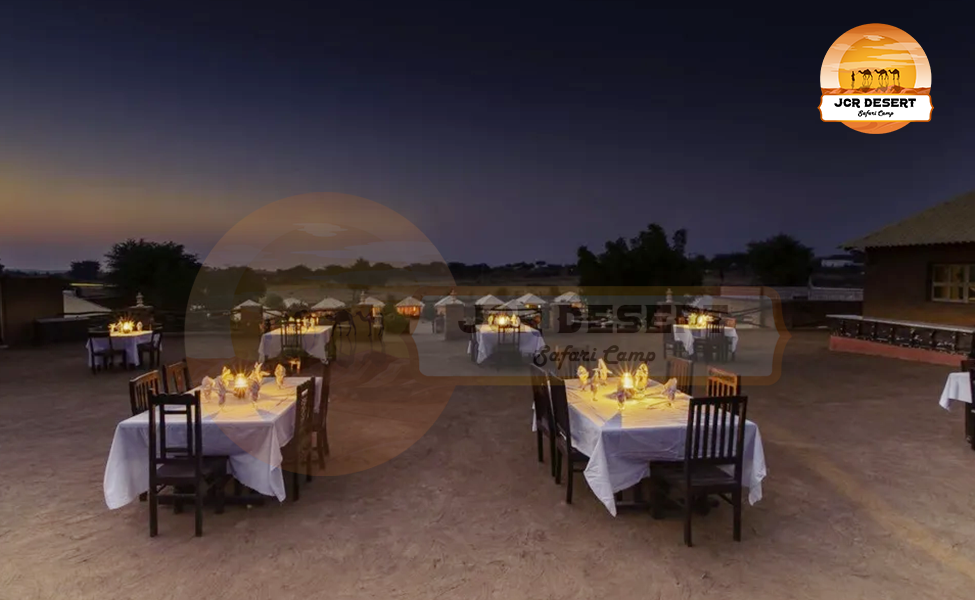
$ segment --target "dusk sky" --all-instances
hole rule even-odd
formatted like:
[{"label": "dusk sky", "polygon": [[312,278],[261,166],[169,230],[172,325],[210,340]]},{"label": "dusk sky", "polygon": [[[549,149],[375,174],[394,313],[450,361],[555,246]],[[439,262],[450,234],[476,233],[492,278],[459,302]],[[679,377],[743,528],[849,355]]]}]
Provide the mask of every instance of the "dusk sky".
[{"label": "dusk sky", "polygon": [[[72,260],[101,258],[112,243],[130,237],[178,241],[203,257],[241,219],[264,205],[299,193],[336,192],[367,198],[395,210],[419,228],[448,261],[500,263],[523,261],[573,262],[580,243],[598,251],[607,239],[633,236],[650,222],[689,230],[689,251],[707,254],[740,250],[749,241],[787,232],[826,255],[840,243],[975,188],[975,121],[970,20],[952,11],[899,12],[885,5],[827,15],[822,9],[758,11],[694,12],[624,9],[620,5],[560,2],[543,7],[475,11],[456,3],[422,10],[412,3],[384,6],[356,2],[333,9],[292,10],[283,3],[235,4],[213,10],[167,3],[151,9],[120,3],[108,9],[69,4],[53,10],[27,4],[5,9],[0,26],[0,261],[9,268],[62,269]],[[853,27],[876,21],[905,29],[922,45],[931,63],[933,119],[886,135],[864,135],[818,117],[820,64],[833,41]]]}]

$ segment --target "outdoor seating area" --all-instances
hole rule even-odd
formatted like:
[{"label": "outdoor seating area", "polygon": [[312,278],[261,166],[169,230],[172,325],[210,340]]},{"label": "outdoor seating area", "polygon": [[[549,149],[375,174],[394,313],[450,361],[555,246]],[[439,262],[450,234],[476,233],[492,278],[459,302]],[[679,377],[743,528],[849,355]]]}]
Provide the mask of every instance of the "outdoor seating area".
[{"label": "outdoor seating area", "polygon": [[[973,563],[951,550],[975,534],[970,447],[963,443],[963,421],[931,408],[948,375],[944,366],[902,362],[893,371],[887,358],[829,353],[825,333],[799,333],[789,342],[781,379],[775,386],[743,386],[730,370],[678,362],[647,397],[626,399],[620,412],[612,373],[595,398],[576,381],[543,371],[551,397],[527,385],[458,386],[413,440],[370,468],[349,470],[351,456],[410,425],[423,405],[366,411],[372,404],[342,396],[352,373],[332,371],[328,420],[329,444],[324,470],[313,447],[311,484],[301,469],[275,471],[251,456],[251,466],[231,447],[266,418],[297,432],[298,378],[280,392],[273,378],[262,384],[260,406],[282,404],[260,420],[246,418],[251,399],[227,397],[223,447],[210,447],[217,403],[199,388],[203,375],[217,376],[225,361],[189,362],[193,379],[184,382],[180,337],[168,338],[161,359],[170,395],[199,390],[202,448],[225,457],[199,470],[224,496],[203,492],[203,538],[195,538],[196,490],[166,500],[158,496],[157,538],[150,538],[149,480],[147,427],[150,413],[134,411],[128,392],[133,373],[118,370],[91,377],[74,345],[37,350],[8,351],[0,367],[5,394],[23,400],[0,404],[6,487],[1,505],[5,560],[0,569],[11,597],[56,596],[51,567],[75,581],[74,597],[87,597],[110,577],[119,595],[165,595],[173,579],[146,575],[134,567],[151,559],[154,573],[178,576],[184,589],[202,593],[213,587],[244,596],[251,587],[237,575],[260,564],[267,589],[287,586],[292,594],[315,595],[324,576],[335,596],[389,592],[392,587],[464,597],[488,589],[509,597],[549,596],[566,584],[584,590],[595,583],[584,572],[600,559],[619,595],[635,595],[652,586],[696,597],[717,593],[726,598],[791,597],[798,588],[826,597],[923,598],[933,586],[947,596],[966,593]],[[693,431],[725,432],[712,415],[744,416],[744,433],[724,437],[735,441],[730,479],[691,479],[690,497],[716,489],[733,500],[740,480],[740,521],[733,505],[681,501],[685,494],[687,456],[668,454],[675,443],[683,449]],[[269,495],[262,506],[239,504],[233,479],[245,488],[283,491],[284,503]],[[540,444],[529,414],[546,399],[553,410]],[[683,378],[691,365],[690,393],[675,389],[673,402],[656,392],[671,378]],[[127,503],[112,511],[105,507],[109,488]],[[193,569],[209,557],[220,557],[220,570]],[[157,403],[174,402],[157,379],[154,390]],[[537,576],[551,568],[566,574],[559,584]],[[683,548],[688,507],[693,548]],[[166,431],[185,422],[186,416],[168,416]],[[619,435],[604,425],[619,414]],[[551,432],[562,461],[552,461]],[[60,373],[58,379],[38,376],[46,369]],[[871,436],[862,436],[862,423],[872,422]],[[418,343],[441,347],[442,341],[419,339]],[[170,437],[167,445],[182,445],[184,438]],[[294,579],[313,568],[316,577]],[[646,449],[619,454],[619,447]],[[816,568],[794,569],[797,561]],[[386,386],[375,398],[390,397]]]}]

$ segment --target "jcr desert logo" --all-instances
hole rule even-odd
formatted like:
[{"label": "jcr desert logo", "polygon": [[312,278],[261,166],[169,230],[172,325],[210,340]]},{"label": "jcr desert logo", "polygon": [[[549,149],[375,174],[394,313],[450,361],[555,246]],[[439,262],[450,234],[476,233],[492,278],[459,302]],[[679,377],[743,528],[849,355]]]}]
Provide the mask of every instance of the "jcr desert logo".
[{"label": "jcr desert logo", "polygon": [[931,84],[931,69],[923,49],[909,34],[895,27],[881,24],[868,24],[850,30],[838,38],[829,49],[823,62],[821,72],[822,97],[820,107],[822,121],[840,122],[857,131],[874,134],[887,133],[900,129],[910,122],[930,122],[932,107],[930,94]]}]

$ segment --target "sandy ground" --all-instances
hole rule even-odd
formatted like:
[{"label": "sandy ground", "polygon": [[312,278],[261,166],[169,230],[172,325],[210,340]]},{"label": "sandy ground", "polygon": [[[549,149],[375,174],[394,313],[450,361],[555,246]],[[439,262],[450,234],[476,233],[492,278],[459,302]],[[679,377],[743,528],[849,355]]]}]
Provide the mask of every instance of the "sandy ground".
[{"label": "sandy ground", "polygon": [[[138,502],[112,512],[104,504],[101,478],[116,423],[128,414],[126,381],[133,373],[90,374],[84,366],[83,349],[75,345],[0,352],[0,598],[487,598],[761,598],[900,599],[969,597],[975,578],[975,455],[965,444],[960,410],[947,413],[936,405],[948,368],[827,352],[825,334],[798,334],[788,342],[782,378],[776,385],[748,387],[750,416],[762,430],[769,471],[761,503],[744,509],[743,542],[731,541],[731,513],[726,505],[695,521],[695,548],[683,547],[680,520],[655,521],[644,511],[628,511],[613,519],[578,477],[574,504],[564,504],[564,488],[556,486],[534,456],[534,437],[529,430],[530,394],[526,387],[477,385],[456,388],[446,403],[420,393],[416,412],[398,404],[338,395],[330,420],[334,459],[328,471],[349,474],[319,477],[302,491],[301,501],[205,515],[205,536],[194,539],[191,514],[160,513],[160,537],[149,539],[147,506]],[[367,449],[386,439],[417,439],[406,448]],[[168,343],[168,359],[180,358],[180,343]],[[462,345],[431,340],[447,353]],[[456,368],[476,369],[460,356]],[[383,463],[361,470],[363,460]]]}]

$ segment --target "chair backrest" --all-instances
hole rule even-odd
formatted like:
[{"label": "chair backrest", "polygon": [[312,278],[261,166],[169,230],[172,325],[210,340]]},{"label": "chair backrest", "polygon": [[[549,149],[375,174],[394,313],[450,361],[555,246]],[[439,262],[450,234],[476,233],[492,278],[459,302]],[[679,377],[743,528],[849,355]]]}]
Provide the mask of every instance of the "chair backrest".
[{"label": "chair backrest", "polygon": [[176,363],[164,366],[164,376],[163,384],[166,393],[179,394],[186,393],[193,387],[190,378],[187,361],[184,359]]},{"label": "chair backrest", "polygon": [[314,390],[315,380],[311,378],[296,387],[295,424],[295,431],[294,435],[297,442],[296,446],[301,453],[309,448],[311,444],[311,433],[313,429],[314,421]]},{"label": "chair backrest", "polygon": [[162,391],[164,387],[159,371],[151,371],[130,380],[129,384],[130,404],[132,414],[135,415],[148,410],[150,403],[150,396],[157,395]]},{"label": "chair backrest", "polygon": [[680,392],[687,394],[692,394],[693,380],[693,362],[687,359],[675,358],[672,357],[667,359],[666,372],[666,380],[673,378],[677,378],[677,387]]},{"label": "chair backrest", "polygon": [[566,441],[570,449],[571,447],[571,427],[567,397],[564,380],[556,375],[550,373],[549,378],[549,387],[552,409],[553,420],[555,427],[555,433]]},{"label": "chair backrest", "polygon": [[293,321],[290,320],[282,322],[281,328],[282,336],[282,349],[301,349],[301,325],[300,321]]},{"label": "chair backrest", "polygon": [[513,346],[516,348],[520,347],[521,326],[509,326],[499,326],[498,329],[499,334],[498,341],[498,346]]},{"label": "chair backrest", "polygon": [[709,321],[706,326],[706,334],[708,339],[719,339],[724,337],[724,326],[716,321]]},{"label": "chair backrest", "polygon": [[737,396],[741,395],[741,378],[739,374],[713,367],[709,367],[707,381],[707,396],[712,397],[722,397]]},{"label": "chair backrest", "polygon": [[88,344],[93,353],[97,351],[94,344],[94,340],[106,340],[109,350],[113,350],[112,338],[108,329],[89,329],[88,334],[89,340]]},{"label": "chair backrest", "polygon": [[[189,464],[193,466],[197,478],[201,477],[203,453],[202,448],[202,421],[200,403],[200,393],[197,391],[191,394],[152,394],[149,398],[149,446],[150,468],[150,486],[155,486],[157,467],[164,464]],[[178,421],[185,419],[185,445],[179,446],[171,445],[167,429],[168,417],[176,417]]]},{"label": "chair backrest", "polygon": [[735,328],[737,324],[737,319],[733,317],[724,317],[722,320],[723,326],[728,327]]},{"label": "chair backrest", "polygon": [[535,412],[535,420],[537,424],[546,426],[549,432],[554,431],[554,425],[548,381],[548,375],[543,369],[534,364],[530,366],[532,392]]},{"label": "chair backrest", "polygon": [[742,476],[742,461],[747,403],[747,396],[691,398],[688,411],[687,432],[685,443],[685,471],[689,481],[694,470],[701,466],[734,466],[734,477],[740,484]]},{"label": "chair backrest", "polygon": [[975,398],[975,359],[961,360],[960,371],[969,373],[969,381],[972,392],[972,398]]},{"label": "chair backrest", "polygon": [[163,335],[163,331],[161,327],[157,327],[153,326],[150,342],[152,344],[153,348],[157,350],[161,348],[162,339]]}]

